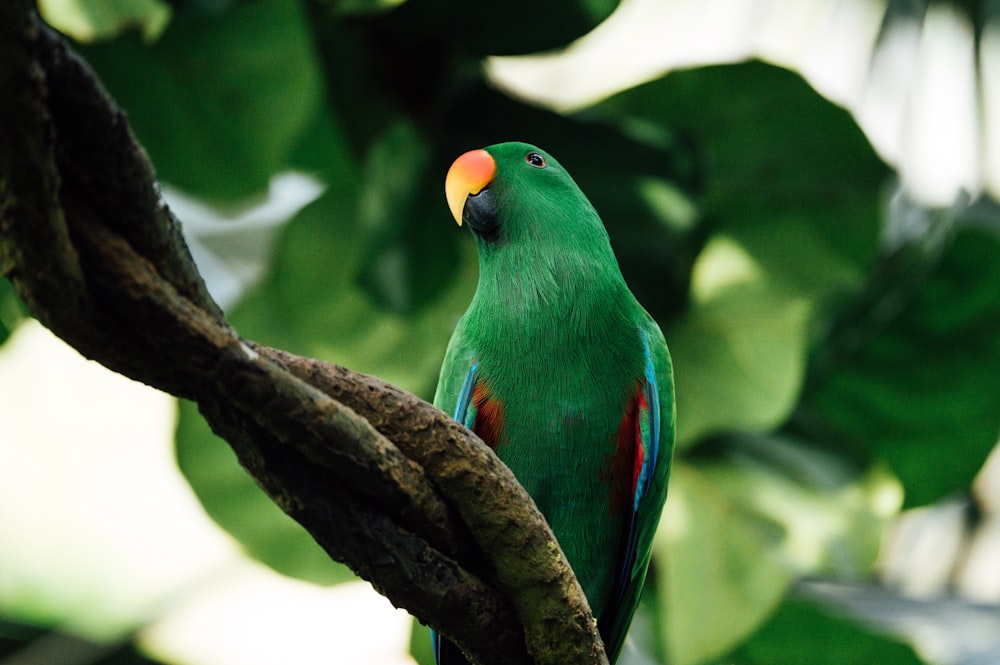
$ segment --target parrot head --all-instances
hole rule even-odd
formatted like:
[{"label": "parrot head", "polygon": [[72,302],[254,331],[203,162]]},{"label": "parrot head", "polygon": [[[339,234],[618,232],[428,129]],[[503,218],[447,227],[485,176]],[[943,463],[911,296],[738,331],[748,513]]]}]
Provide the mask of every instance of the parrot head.
[{"label": "parrot head", "polygon": [[510,142],[470,151],[457,158],[448,171],[445,188],[448,205],[456,222],[471,229],[481,249],[485,247],[495,249],[503,245],[547,247],[583,246],[590,239],[602,246],[607,244],[607,235],[602,222],[586,197],[565,169],[545,151],[526,143]]}]

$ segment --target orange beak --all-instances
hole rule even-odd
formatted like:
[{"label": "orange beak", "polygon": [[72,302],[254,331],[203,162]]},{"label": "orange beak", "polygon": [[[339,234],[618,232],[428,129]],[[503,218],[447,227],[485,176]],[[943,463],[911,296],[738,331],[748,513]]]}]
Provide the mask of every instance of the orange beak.
[{"label": "orange beak", "polygon": [[462,226],[462,216],[467,196],[477,194],[491,183],[496,171],[496,164],[491,155],[483,149],[468,151],[456,159],[449,169],[446,179],[445,188],[446,197],[452,214],[458,225]]}]

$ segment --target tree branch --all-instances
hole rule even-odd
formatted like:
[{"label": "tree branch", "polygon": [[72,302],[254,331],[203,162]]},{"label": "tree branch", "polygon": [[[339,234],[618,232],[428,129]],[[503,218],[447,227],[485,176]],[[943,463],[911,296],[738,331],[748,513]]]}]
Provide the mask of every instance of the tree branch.
[{"label": "tree branch", "polygon": [[286,512],[303,524],[333,558],[345,562],[398,605],[437,628],[480,663],[607,663],[596,627],[584,597],[541,514],[507,468],[475,436],[430,405],[380,380],[241,340],[210,297],[182,239],[178,223],[160,198],[151,164],[117,108],[85,64],[69,51],[61,38],[39,24],[28,1],[0,2],[0,93],[7,101],[0,109],[0,267],[37,318],[87,356],[137,380],[196,401],[214,430],[231,444],[245,468]]}]

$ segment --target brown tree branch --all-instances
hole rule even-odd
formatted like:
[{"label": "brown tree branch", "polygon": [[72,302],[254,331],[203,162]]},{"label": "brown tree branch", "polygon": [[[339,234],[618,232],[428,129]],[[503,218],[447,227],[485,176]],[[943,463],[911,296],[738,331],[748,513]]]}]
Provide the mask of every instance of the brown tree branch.
[{"label": "brown tree branch", "polygon": [[0,3],[0,98],[8,100],[0,106],[0,272],[9,278],[36,317],[87,356],[133,378],[196,401],[215,431],[230,442],[244,467],[285,511],[302,523],[333,558],[345,562],[398,605],[438,628],[480,663],[607,663],[595,625],[579,586],[540,513],[506,467],[476,437],[430,405],[379,380],[240,340],[208,293],[183,242],[177,222],[159,197],[153,170],[124,118],[85,64],[68,50],[61,38],[39,24],[27,0]]}]

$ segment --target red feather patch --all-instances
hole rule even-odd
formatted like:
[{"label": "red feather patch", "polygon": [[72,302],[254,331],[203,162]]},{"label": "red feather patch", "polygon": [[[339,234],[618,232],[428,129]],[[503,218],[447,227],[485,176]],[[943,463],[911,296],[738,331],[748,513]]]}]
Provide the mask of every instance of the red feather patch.
[{"label": "red feather patch", "polygon": [[637,387],[634,397],[627,404],[615,438],[615,450],[609,457],[607,466],[601,477],[610,484],[610,508],[613,513],[631,510],[645,460],[645,447],[643,443],[640,413],[649,409],[642,387]]},{"label": "red feather patch", "polygon": [[638,489],[638,484],[640,480],[643,468],[646,462],[646,457],[647,449],[643,437],[642,426],[642,421],[644,414],[648,414],[649,408],[645,393],[640,387],[637,391],[635,403],[635,409],[633,418],[634,422],[634,433],[635,449],[631,488],[631,497],[634,502]]},{"label": "red feather patch", "polygon": [[492,397],[490,390],[483,381],[478,381],[475,386],[472,397],[472,406],[476,409],[476,413],[472,429],[490,448],[495,450],[499,444],[503,432],[504,420],[504,412],[503,403]]}]

